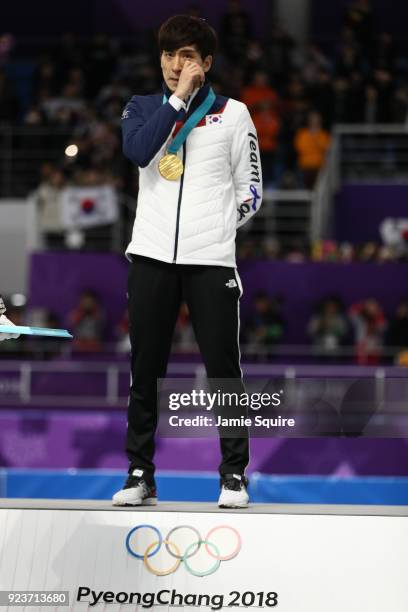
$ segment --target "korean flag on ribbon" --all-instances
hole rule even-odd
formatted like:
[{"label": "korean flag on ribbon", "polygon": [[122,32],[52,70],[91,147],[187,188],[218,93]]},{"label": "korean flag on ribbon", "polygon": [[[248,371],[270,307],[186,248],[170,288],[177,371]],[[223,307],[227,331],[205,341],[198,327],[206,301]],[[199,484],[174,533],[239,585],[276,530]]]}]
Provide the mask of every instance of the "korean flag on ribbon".
[{"label": "korean flag on ribbon", "polygon": [[117,221],[118,217],[118,209],[117,196],[115,191],[111,186],[88,187],[69,187],[62,190],[60,198],[63,223],[66,229],[79,228],[86,228],[111,224]]},{"label": "korean flag on ribbon", "polygon": [[206,125],[214,125],[221,124],[222,122],[222,115],[220,114],[212,114],[206,116]]}]

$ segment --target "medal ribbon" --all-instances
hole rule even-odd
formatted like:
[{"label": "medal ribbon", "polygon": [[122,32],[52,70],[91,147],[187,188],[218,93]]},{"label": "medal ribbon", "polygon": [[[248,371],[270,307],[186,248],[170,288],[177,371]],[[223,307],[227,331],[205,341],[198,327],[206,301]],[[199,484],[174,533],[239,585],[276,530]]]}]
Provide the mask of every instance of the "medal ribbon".
[{"label": "medal ribbon", "polygon": [[[216,96],[212,88],[211,87],[204,101],[197,108],[186,121],[168,147],[167,152],[175,155],[187,138],[189,134],[196,126],[206,114],[213,104],[215,100]],[[163,99],[163,104],[167,102],[167,98],[164,94]]]}]

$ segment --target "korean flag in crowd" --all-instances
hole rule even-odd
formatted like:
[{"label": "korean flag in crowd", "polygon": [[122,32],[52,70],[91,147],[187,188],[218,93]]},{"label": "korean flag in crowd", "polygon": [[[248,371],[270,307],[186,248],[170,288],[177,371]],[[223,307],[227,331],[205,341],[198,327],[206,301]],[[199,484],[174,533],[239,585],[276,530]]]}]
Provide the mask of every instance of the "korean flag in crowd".
[{"label": "korean flag in crowd", "polygon": [[69,187],[64,189],[61,194],[61,206],[63,223],[66,229],[77,228],[86,228],[115,223],[118,218],[118,209],[117,196],[115,190],[110,186],[100,186],[98,187]]}]

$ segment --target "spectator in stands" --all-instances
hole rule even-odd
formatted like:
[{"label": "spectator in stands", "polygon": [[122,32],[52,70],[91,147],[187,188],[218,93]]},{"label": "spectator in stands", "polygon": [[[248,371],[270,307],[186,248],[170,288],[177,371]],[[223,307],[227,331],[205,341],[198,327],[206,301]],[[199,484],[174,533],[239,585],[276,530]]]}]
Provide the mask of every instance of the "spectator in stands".
[{"label": "spectator in stands", "polygon": [[280,251],[281,247],[280,243],[276,238],[271,236],[267,236],[262,243],[262,257],[269,260],[278,260],[280,257]]},{"label": "spectator in stands", "polygon": [[100,300],[97,294],[90,289],[86,289],[80,294],[78,306],[69,314],[69,321],[73,331],[74,340],[73,341],[73,349],[82,352],[98,352],[102,350],[103,344],[103,337],[105,318]]},{"label": "spectator in stands", "polygon": [[397,259],[391,248],[387,246],[383,245],[379,245],[377,251],[377,253],[376,262],[381,263],[385,263],[390,262],[398,260]]},{"label": "spectator in stands", "polygon": [[365,85],[363,75],[360,71],[354,71],[351,75],[349,80],[347,83],[347,92],[345,112],[344,115],[340,115],[335,118],[335,122],[340,123],[360,123],[364,122],[365,90]]},{"label": "spectator in stands", "polygon": [[69,81],[63,88],[60,95],[52,96],[46,92],[42,92],[41,109],[44,113],[48,122],[53,125],[60,126],[75,126],[80,120],[86,116],[86,103],[82,95],[80,82],[76,81]]},{"label": "spectator in stands", "polygon": [[355,304],[350,308],[349,315],[354,327],[355,335],[355,360],[360,365],[377,365],[380,361],[382,354],[384,339],[384,335],[386,328],[386,320],[382,309],[377,300],[370,298]]},{"label": "spectator in stands", "polygon": [[335,107],[334,102],[334,90],[331,76],[327,69],[321,69],[318,73],[314,82],[310,89],[310,95],[312,104],[314,108],[321,115],[323,122],[326,127],[330,127],[333,124]]},{"label": "spectator in stands", "polygon": [[11,59],[11,55],[15,45],[15,40],[12,34],[8,33],[3,33],[5,34],[0,34],[0,67],[4,66]]},{"label": "spectator in stands", "polygon": [[333,102],[332,115],[334,123],[346,123],[349,119],[351,122],[349,101],[350,99],[349,93],[350,87],[349,81],[341,76],[332,80],[333,92]]},{"label": "spectator in stands", "polygon": [[84,48],[77,35],[72,32],[67,32],[60,37],[56,46],[52,51],[52,56],[57,67],[59,87],[66,81],[67,75],[71,69],[85,65],[84,64]]},{"label": "spectator in stands", "polygon": [[408,259],[408,220],[404,218],[394,218],[390,217],[385,219],[380,223],[379,230],[380,235],[385,246],[389,247],[392,251],[395,259],[399,259],[403,261]]},{"label": "spectator in stands", "polygon": [[339,356],[339,349],[345,344],[349,331],[349,327],[348,323],[341,300],[336,295],[325,299],[319,304],[314,315],[310,319],[307,330],[308,334],[312,340],[314,346],[317,350],[319,356],[330,358],[334,358]]},{"label": "spectator in stands", "polygon": [[294,51],[293,56],[293,63],[296,68],[302,75],[303,79],[307,86],[314,86],[319,80],[322,73],[326,74],[330,74],[331,65],[328,58],[318,46],[312,42],[309,42],[308,44]]},{"label": "spectator in stands", "polygon": [[49,59],[47,59],[38,65],[33,78],[33,97],[36,102],[45,95],[52,97],[56,95],[59,88],[58,83],[56,64]]},{"label": "spectator in stands", "polygon": [[281,128],[281,137],[282,159],[285,169],[290,170],[295,170],[297,157],[294,145],[295,135],[299,129],[303,127],[306,121],[309,108],[309,102],[305,87],[300,77],[297,73],[293,73],[290,77],[284,91],[282,106]]},{"label": "spectator in stands", "polygon": [[117,332],[118,340],[116,348],[118,353],[130,353],[131,348],[129,332],[129,317],[127,308],[119,323],[117,328]]},{"label": "spectator in stands", "polygon": [[378,251],[378,245],[371,241],[363,244],[360,250],[359,256],[359,260],[362,262],[371,263],[377,261]]},{"label": "spectator in stands", "polygon": [[394,83],[392,74],[386,70],[378,69],[373,74],[373,86],[375,87],[377,94],[377,113],[375,118],[375,122],[384,123],[389,123],[392,119],[391,106],[392,108],[392,98],[394,91]]},{"label": "spectator in stands", "polygon": [[99,93],[95,101],[95,104],[102,118],[108,121],[112,121],[120,126],[120,120],[121,112],[130,96],[131,96],[131,92],[129,88],[121,83],[120,79],[117,78],[103,87]]},{"label": "spectator in stands", "polygon": [[274,82],[278,84],[281,89],[286,85],[288,76],[292,68],[292,61],[293,51],[295,47],[295,42],[286,31],[280,28],[275,25],[272,29],[265,44],[265,57],[267,62],[269,73],[273,76]]},{"label": "spectator in stands", "polygon": [[295,137],[295,148],[298,155],[298,166],[302,173],[305,187],[309,189],[313,188],[316,179],[319,171],[324,163],[326,154],[330,141],[330,135],[322,126],[321,117],[319,113],[312,111],[308,117],[307,126],[298,130]]},{"label": "spectator in stands", "polygon": [[[70,352],[71,348],[70,343],[66,343],[64,339],[52,338],[37,336],[31,337],[27,336],[27,342],[30,352],[35,359],[42,360],[53,359]],[[46,308],[35,308],[30,310],[28,324],[35,327],[43,327],[55,329],[63,327],[59,316]]]},{"label": "spectator in stands", "polygon": [[311,255],[311,259],[314,261],[322,261],[326,262],[331,261],[337,261],[339,256],[338,247],[337,243],[331,240],[317,240],[312,244]]},{"label": "spectator in stands", "polygon": [[345,22],[346,26],[351,30],[360,46],[367,49],[370,49],[373,42],[374,34],[374,15],[370,0],[355,0],[346,8]]},{"label": "spectator in stands", "polygon": [[254,74],[250,83],[241,91],[241,99],[248,106],[257,130],[259,145],[261,153],[262,170],[263,178],[265,184],[272,181],[274,177],[274,168],[278,143],[278,135],[280,129],[278,111],[278,98],[277,94],[270,84],[268,74],[262,70],[258,70]]},{"label": "spectator in stands", "polygon": [[33,105],[27,112],[24,117],[23,123],[28,129],[31,127],[36,128],[45,125],[46,123],[45,115],[39,107]]},{"label": "spectator in stands", "polygon": [[17,119],[19,108],[18,100],[11,83],[7,77],[5,70],[0,67],[0,123],[11,123]]},{"label": "spectator in stands", "polygon": [[404,124],[408,123],[408,85],[405,83],[398,88],[397,88],[391,101],[391,112],[392,122],[395,123]]},{"label": "spectator in stands", "polygon": [[376,88],[372,84],[366,85],[365,96],[365,102],[363,116],[363,120],[365,123],[372,124],[377,122],[379,117],[378,98],[378,93]]},{"label": "spectator in stands", "polygon": [[269,73],[270,71],[270,67],[266,58],[263,47],[259,41],[255,40],[251,40],[248,44],[247,52],[245,60],[245,77],[247,81],[251,81],[255,72],[259,71]]},{"label": "spectator in stands", "polygon": [[46,173],[45,179],[40,185],[35,193],[35,200],[37,205],[38,225],[45,247],[49,249],[59,249],[63,247],[64,243],[64,229],[60,206],[60,197],[61,191],[66,182],[63,172],[59,169],[52,166],[48,169],[47,165],[44,169]]},{"label": "spectator in stands", "polygon": [[260,291],[254,295],[253,302],[252,312],[245,324],[243,332],[243,340],[248,346],[248,352],[254,356],[264,357],[271,354],[271,347],[281,342],[284,335],[285,327],[285,322],[281,311],[282,303],[282,299],[278,297],[272,300],[265,291]]},{"label": "spectator in stands", "polygon": [[403,299],[398,305],[395,314],[390,321],[387,336],[387,344],[393,348],[398,348],[395,360],[397,364],[404,365],[408,365],[408,299]]},{"label": "spectator in stands", "polygon": [[246,54],[247,46],[252,35],[252,20],[250,14],[242,8],[240,0],[228,0],[228,9],[221,19],[220,36],[220,40],[223,46],[222,49],[225,55],[230,59],[234,61],[242,61]]},{"label": "spectator in stands", "polygon": [[271,87],[269,78],[266,72],[259,70],[254,73],[250,83],[244,87],[241,93],[241,99],[248,107],[251,114],[259,110],[261,103],[268,102],[275,109],[276,113],[278,109],[278,97],[276,91]]},{"label": "spectator in stands", "polygon": [[296,264],[305,262],[308,258],[307,253],[307,247],[303,240],[298,238],[291,240],[287,247],[287,251],[285,257],[285,261]]},{"label": "spectator in stands", "polygon": [[362,71],[363,65],[360,49],[355,43],[353,35],[349,36],[346,29],[345,35],[340,46],[335,66],[335,72],[337,76],[349,79],[352,73]]},{"label": "spectator in stands", "polygon": [[90,129],[75,140],[78,147],[78,154],[70,164],[70,169],[74,181],[83,185],[85,184],[89,186],[105,184],[113,184],[119,188],[123,188],[123,184],[125,173],[125,163],[121,155],[117,155],[120,149],[120,142],[117,131],[109,122],[95,121]]},{"label": "spectator in stands", "polygon": [[374,69],[384,70],[392,74],[395,70],[396,52],[394,41],[392,35],[387,32],[382,32],[379,36],[371,57],[371,63]]},{"label": "spectator in stands", "polygon": [[338,261],[344,263],[351,263],[355,258],[355,250],[354,246],[350,243],[346,242],[344,242],[339,245],[338,250]]},{"label": "spectator in stands", "polygon": [[[264,40],[256,39],[251,16],[238,0],[231,0],[220,24],[223,52],[213,66],[214,89],[235,98],[240,97],[250,107],[258,132],[265,181],[282,186],[286,176],[297,176],[292,188],[312,187],[327,146],[316,147],[317,136],[305,138],[307,117],[312,108],[320,113],[323,134],[334,123],[372,123],[385,122],[406,123],[408,119],[408,88],[404,71],[404,57],[390,33],[375,30],[374,10],[369,0],[349,0],[343,27],[331,52],[321,49],[314,40],[301,47],[276,23],[267,31]],[[0,36],[0,122],[20,122],[28,130],[12,142],[23,151],[33,151],[33,141],[58,164],[68,139],[80,146],[76,158],[64,163],[64,173],[69,181],[82,176],[77,170],[96,170],[103,179],[132,195],[138,191],[138,175],[132,166],[119,154],[118,128],[124,103],[134,91],[142,95],[159,90],[161,78],[150,32],[140,31],[133,41],[118,40],[103,34],[96,34],[84,43],[73,33],[63,34],[56,43],[43,41],[24,58],[25,45],[16,45],[20,58],[37,64],[31,79],[27,78],[27,87],[16,87],[16,77],[9,62],[14,41],[9,34]],[[24,194],[34,187],[29,183],[40,165],[33,153],[24,164],[25,185],[18,187]],[[391,249],[381,249],[376,256],[378,261],[407,257]],[[314,149],[315,165],[302,167]],[[38,127],[60,127],[43,136]],[[196,3],[187,9],[196,15],[202,11]],[[387,172],[393,172],[392,161],[388,162]],[[313,146],[304,147],[305,140],[312,140]],[[394,154],[388,149],[387,161]]]},{"label": "spectator in stands", "polygon": [[245,237],[244,239],[240,238],[237,243],[237,259],[241,261],[247,261],[256,258],[258,254],[255,241],[251,238]]},{"label": "spectator in stands", "polygon": [[117,60],[115,47],[113,39],[108,37],[105,33],[100,32],[94,35],[90,42],[86,55],[87,61],[87,82],[88,96],[95,97],[100,90],[113,75]]}]

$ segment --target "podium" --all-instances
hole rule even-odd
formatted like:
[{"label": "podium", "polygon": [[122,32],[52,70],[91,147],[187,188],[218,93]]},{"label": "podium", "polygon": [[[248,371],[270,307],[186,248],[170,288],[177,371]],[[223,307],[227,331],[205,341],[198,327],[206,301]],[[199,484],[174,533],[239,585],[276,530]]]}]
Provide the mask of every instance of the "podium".
[{"label": "podium", "polygon": [[[275,609],[281,612],[406,612],[408,608],[408,508],[404,506],[381,506],[269,504],[253,504],[248,509],[234,510],[218,509],[215,504],[164,502],[155,507],[113,507],[107,501],[0,499],[0,604],[14,610],[17,596],[20,609],[53,610],[192,610]],[[31,598],[30,605],[21,601],[22,593]],[[11,594],[3,592],[15,591],[14,601],[5,599]]]}]

